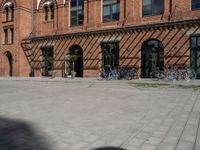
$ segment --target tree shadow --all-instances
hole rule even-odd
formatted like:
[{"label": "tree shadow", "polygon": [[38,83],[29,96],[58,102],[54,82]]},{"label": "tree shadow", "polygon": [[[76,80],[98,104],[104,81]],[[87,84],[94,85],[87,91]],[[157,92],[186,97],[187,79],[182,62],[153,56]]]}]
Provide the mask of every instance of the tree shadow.
[{"label": "tree shadow", "polygon": [[23,121],[16,120],[4,118],[0,118],[0,150],[50,150],[49,146],[48,146],[47,142],[39,133],[33,126]]},{"label": "tree shadow", "polygon": [[91,150],[128,150],[126,149],[115,147],[100,147],[102,148],[97,148]]}]

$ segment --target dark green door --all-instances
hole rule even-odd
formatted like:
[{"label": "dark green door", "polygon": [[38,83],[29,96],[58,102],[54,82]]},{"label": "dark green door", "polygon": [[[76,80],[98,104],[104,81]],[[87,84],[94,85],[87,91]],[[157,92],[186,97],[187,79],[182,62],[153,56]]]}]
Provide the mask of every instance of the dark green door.
[{"label": "dark green door", "polygon": [[148,78],[150,77],[150,73],[157,68],[158,68],[162,71],[164,68],[164,49],[162,43],[157,40],[148,40],[148,41],[144,43],[142,47],[142,51],[141,54],[142,54],[141,58],[141,62],[142,78]]},{"label": "dark green door", "polygon": [[51,72],[53,69],[53,47],[43,47],[42,50],[42,75],[45,76],[51,76]]},{"label": "dark green door", "polygon": [[191,60],[190,58],[191,62],[190,65],[191,63],[191,69],[195,71],[197,75],[197,78],[200,78],[200,47],[196,47],[198,48],[192,48],[191,51]]},{"label": "dark green door", "polygon": [[190,54],[190,66],[192,70],[196,72],[198,80],[199,78],[200,80],[200,35],[193,35],[195,36],[191,36],[190,41],[190,45],[191,49]]},{"label": "dark green door", "polygon": [[102,51],[103,55],[103,59],[102,57],[103,60],[102,65],[103,68],[110,66],[109,67],[112,69],[118,66],[119,66],[119,42],[108,42],[104,43],[101,43]]}]

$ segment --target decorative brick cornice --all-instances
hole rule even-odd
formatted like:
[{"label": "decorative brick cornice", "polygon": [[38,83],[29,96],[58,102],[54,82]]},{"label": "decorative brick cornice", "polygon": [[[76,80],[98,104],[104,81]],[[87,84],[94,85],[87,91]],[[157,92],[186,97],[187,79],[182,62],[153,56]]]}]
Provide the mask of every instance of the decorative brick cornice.
[{"label": "decorative brick cornice", "polygon": [[200,25],[200,19],[192,19],[190,20],[171,21],[158,23],[146,24],[136,25],[128,26],[124,26],[119,28],[105,29],[95,30],[83,32],[75,32],[64,34],[55,35],[39,36],[35,36],[29,37],[29,40],[33,41],[38,40],[57,39],[55,38],[71,38],[79,36],[85,36],[97,34],[113,33],[120,32],[136,31],[151,30],[162,28],[167,28],[182,27],[196,25]]}]

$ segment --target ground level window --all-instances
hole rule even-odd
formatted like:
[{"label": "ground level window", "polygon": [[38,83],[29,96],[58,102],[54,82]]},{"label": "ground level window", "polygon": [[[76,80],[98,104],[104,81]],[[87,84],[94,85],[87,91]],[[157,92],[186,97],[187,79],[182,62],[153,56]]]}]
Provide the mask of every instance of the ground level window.
[{"label": "ground level window", "polygon": [[160,41],[153,39],[145,42],[142,47],[142,51],[141,54],[142,54],[141,58],[141,63],[142,77],[144,78],[148,78],[150,77],[150,73],[158,68],[162,71],[163,71],[164,67],[164,49],[163,45]]},{"label": "ground level window", "polygon": [[103,61],[102,63],[102,67],[104,68],[108,66],[112,68],[111,69],[115,68],[115,67],[119,66],[119,42],[112,42],[108,43],[101,43],[102,51],[103,55],[101,56],[103,56],[102,61]]},{"label": "ground level window", "polygon": [[190,53],[190,65],[191,69],[195,71],[197,75],[197,78],[200,78],[200,36],[192,36],[190,39],[190,48],[191,46]]},{"label": "ground level window", "polygon": [[45,76],[50,76],[52,75],[54,58],[53,55],[53,47],[51,46],[47,47],[43,47],[42,50],[42,75]]}]

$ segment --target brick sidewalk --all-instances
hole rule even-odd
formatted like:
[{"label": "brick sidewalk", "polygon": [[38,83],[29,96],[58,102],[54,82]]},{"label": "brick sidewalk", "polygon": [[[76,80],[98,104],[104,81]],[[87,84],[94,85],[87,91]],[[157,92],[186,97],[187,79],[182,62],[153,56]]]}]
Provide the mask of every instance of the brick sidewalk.
[{"label": "brick sidewalk", "polygon": [[[76,80],[56,78],[55,79],[31,78],[4,78],[0,78],[0,150],[23,150],[27,149],[32,150],[92,150],[103,147],[114,147],[129,150],[194,150],[196,144],[196,150],[199,150],[199,134],[200,102],[199,91],[195,91],[191,89],[161,88],[139,88],[132,85],[128,82],[152,83],[148,80],[124,81],[117,81],[103,82],[92,79],[74,79]],[[111,150],[119,150],[114,148]]]}]

